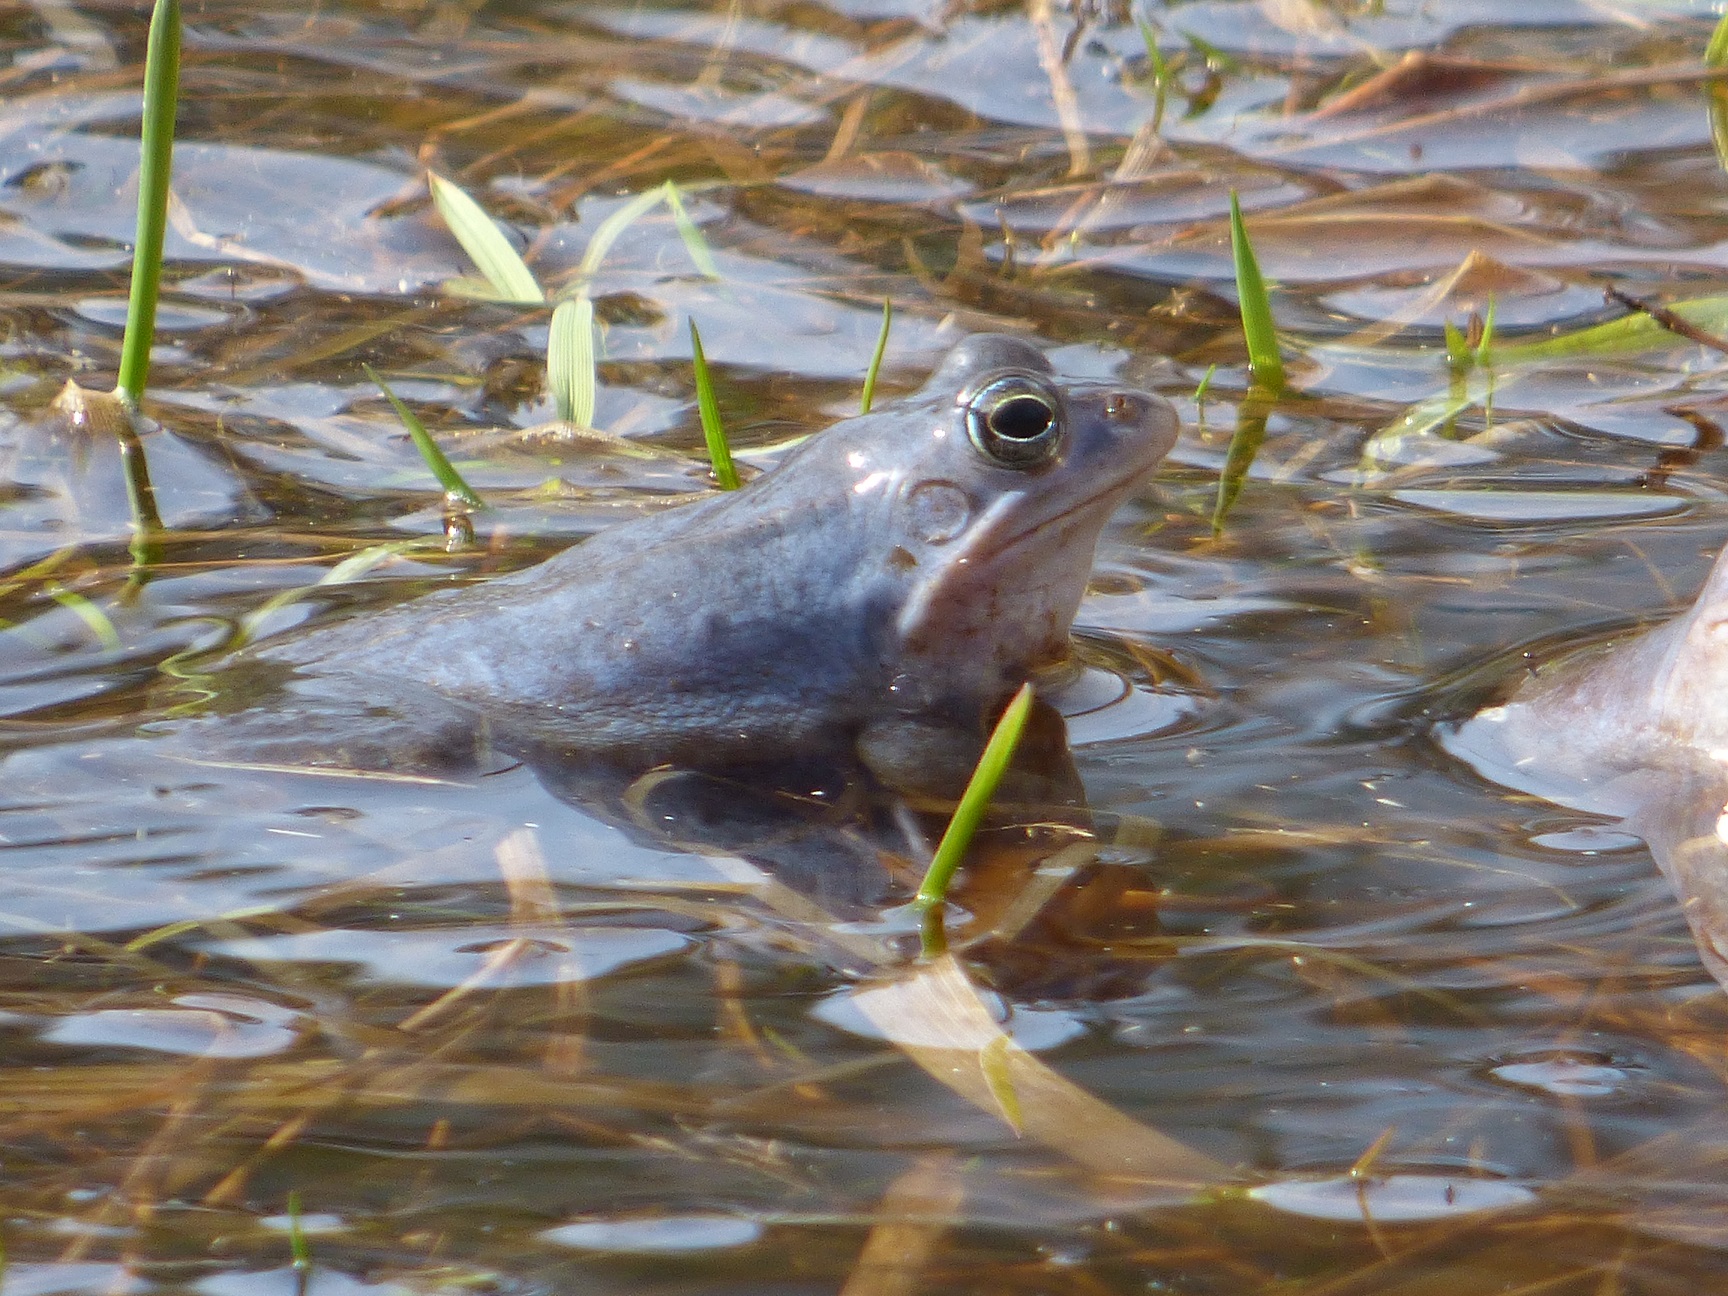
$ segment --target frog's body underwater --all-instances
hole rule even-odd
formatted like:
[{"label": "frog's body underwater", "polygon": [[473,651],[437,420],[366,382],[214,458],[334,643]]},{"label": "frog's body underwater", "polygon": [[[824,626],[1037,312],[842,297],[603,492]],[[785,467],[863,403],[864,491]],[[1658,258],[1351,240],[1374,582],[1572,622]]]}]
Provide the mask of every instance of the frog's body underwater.
[{"label": "frog's body underwater", "polygon": [[[1102,525],[1173,445],[1178,419],[1161,398],[1108,382],[1059,383],[1039,350],[1011,336],[977,335],[959,344],[918,394],[820,432],[747,487],[605,531],[536,567],[261,645],[240,660],[293,669],[295,692],[401,714],[421,700],[466,714],[465,733],[521,734],[569,753],[640,767],[664,761],[712,766],[844,746],[885,753],[889,764],[931,732],[979,733],[1008,694],[1033,672],[1064,659]],[[357,762],[374,766],[389,758],[387,734],[367,744]],[[352,741],[328,755],[329,764],[356,759]],[[298,727],[290,710],[281,732]]]},{"label": "frog's body underwater", "polygon": [[1691,608],[1661,625],[1603,647],[1589,649],[1539,670],[1500,705],[1489,707],[1441,739],[1446,747],[1492,780],[1574,808],[1620,817],[1628,830],[1643,838],[1683,904],[1705,965],[1728,988],[1728,553],[1725,549]]}]

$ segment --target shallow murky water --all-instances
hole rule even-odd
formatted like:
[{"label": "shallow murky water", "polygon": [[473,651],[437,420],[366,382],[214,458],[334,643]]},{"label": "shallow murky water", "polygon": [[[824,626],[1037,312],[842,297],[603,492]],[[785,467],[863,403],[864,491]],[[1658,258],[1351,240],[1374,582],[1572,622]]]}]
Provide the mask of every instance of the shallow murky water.
[{"label": "shallow murky water", "polygon": [[[166,531],[138,563],[116,447],[59,425],[48,404],[63,381],[112,382],[128,266],[142,18],[131,7],[30,2],[0,15],[0,851],[0,1293],[514,1291],[1568,1293],[1714,1291],[1728,1273],[1728,1009],[1648,851],[1607,822],[1495,788],[1433,740],[1536,657],[1664,613],[1697,589],[1725,526],[1721,355],[1673,336],[1643,350],[1506,361],[1453,384],[1440,330],[1488,310],[1512,343],[1622,315],[1601,288],[1668,302],[1722,291],[1728,188],[1710,138],[1705,3],[953,3],[811,0],[802,3],[193,5],[188,30],[170,278],[144,445]],[[1108,529],[1078,631],[1088,673],[1064,701],[1088,810],[1012,802],[974,858],[956,962],[917,965],[901,900],[939,814],[786,805],[760,789],[667,785],[598,790],[525,766],[466,782],[380,782],[184,763],[145,731],[208,700],[197,657],[237,621],[380,542],[425,542],[275,614],[270,628],[534,560],[608,524],[706,489],[684,320],[698,320],[746,464],[854,409],[885,295],[896,307],[884,385],[912,389],[956,337],[990,328],[1036,337],[1069,375],[1120,375],[1170,396],[1186,420],[1171,466]],[[545,430],[545,313],[445,293],[470,267],[425,197],[425,167],[455,178],[515,229],[543,283],[571,287],[592,233],[635,194],[676,179],[721,275],[705,279],[663,209],[629,225],[590,285],[605,333],[595,440]],[[1238,190],[1285,332],[1292,382],[1220,538],[1212,510],[1246,379],[1225,216]],[[440,496],[362,363],[413,403],[490,503],[472,547],[445,552]],[[1136,18],[1146,18],[1172,70],[1160,92]],[[312,1269],[292,1267],[292,1193]]]}]

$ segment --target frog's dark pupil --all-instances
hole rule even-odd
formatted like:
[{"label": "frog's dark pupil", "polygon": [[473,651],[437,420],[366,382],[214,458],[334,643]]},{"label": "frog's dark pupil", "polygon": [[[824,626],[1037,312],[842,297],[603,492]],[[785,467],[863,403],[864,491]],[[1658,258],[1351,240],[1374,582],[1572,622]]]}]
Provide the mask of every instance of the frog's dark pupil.
[{"label": "frog's dark pupil", "polygon": [[1054,419],[1054,412],[1046,402],[1032,395],[1021,395],[1004,400],[994,407],[989,416],[989,426],[994,433],[1006,439],[1021,441],[1032,440],[1044,434],[1050,427]]}]

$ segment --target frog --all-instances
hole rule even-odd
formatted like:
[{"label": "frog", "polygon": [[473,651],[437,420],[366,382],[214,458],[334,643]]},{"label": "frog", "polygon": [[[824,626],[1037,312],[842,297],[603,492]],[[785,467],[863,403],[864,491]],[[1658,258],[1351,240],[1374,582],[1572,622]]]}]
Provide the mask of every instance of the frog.
[{"label": "frog", "polygon": [[[440,731],[456,743],[551,744],[565,754],[643,769],[666,763],[713,767],[847,747],[876,770],[900,770],[956,745],[970,749],[1017,686],[1070,659],[1070,631],[1106,520],[1155,470],[1177,440],[1178,415],[1164,398],[1117,381],[1061,380],[1040,348],[1018,336],[979,333],[957,343],[919,391],[813,434],[746,486],[605,529],[532,568],[425,594],[400,604],[262,642],[241,655],[253,665],[285,670],[297,695],[377,718],[374,737],[340,743],[331,762],[390,763],[390,726],[440,705],[456,717]],[[303,730],[305,707],[275,708],[281,734]]]},{"label": "frog", "polygon": [[1565,806],[1606,816],[1648,845],[1654,860],[1680,897],[1705,967],[1728,989],[1728,549],[1723,549],[1693,603],[1661,624],[1542,662],[1503,699],[1439,733],[1443,746],[1490,780]]}]

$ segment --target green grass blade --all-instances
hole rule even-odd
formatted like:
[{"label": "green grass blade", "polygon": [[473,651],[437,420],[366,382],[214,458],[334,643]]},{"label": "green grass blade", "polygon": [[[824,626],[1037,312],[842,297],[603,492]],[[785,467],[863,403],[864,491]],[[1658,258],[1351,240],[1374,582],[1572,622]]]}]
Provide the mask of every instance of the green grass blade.
[{"label": "green grass blade", "polygon": [[867,414],[871,411],[878,377],[884,359],[892,322],[892,307],[890,298],[884,297],[881,325],[872,358],[865,377],[860,404],[860,414]]},{"label": "green grass blade", "polygon": [[289,1238],[293,1269],[303,1274],[312,1268],[311,1250],[303,1228],[300,1193],[296,1190],[288,1194]]},{"label": "green grass blade", "polygon": [[1021,687],[998,721],[933,856],[913,903],[915,908],[928,914],[943,905],[949,886],[1008,767],[1024,731],[1034,699],[1033,687],[1029,682]]},{"label": "green grass blade", "polygon": [[1192,399],[1196,405],[1204,404],[1217,369],[1217,365],[1213,362],[1208,368],[1205,374],[1197,385]]},{"label": "green grass blade", "polygon": [[[1638,313],[1592,327],[1531,342],[1509,343],[1494,347],[1490,357],[1498,365],[1534,360],[1629,353],[1698,344],[1666,327],[1648,314]],[[1720,334],[1728,331],[1728,296],[1715,296],[1670,303],[1667,309],[1706,332]]]},{"label": "green grass blade", "polygon": [[384,394],[409,433],[422,457],[449,497],[471,509],[483,509],[485,505],[478,495],[464,480],[433,439],[423,424],[408,406],[399,399],[379,375],[368,365],[362,365],[363,369]]},{"label": "green grass blade", "polygon": [[1495,334],[1496,298],[1490,293],[1483,322],[1482,334],[1475,353],[1475,360],[1479,365],[1488,366],[1491,360],[1491,349]]},{"label": "green grass blade", "polygon": [[1721,67],[1728,61],[1728,13],[1724,13],[1718,22],[1707,45],[1703,58],[1704,63],[1710,67]]},{"label": "green grass blade", "polygon": [[1450,320],[1445,320],[1443,326],[1448,367],[1457,374],[1466,371],[1476,363],[1477,355],[1469,346],[1466,333]]},{"label": "green grass blade", "polygon": [[147,385],[161,280],[178,90],[181,35],[180,0],[157,0],[149,29],[146,57],[136,234],[129,300],[115,395],[134,408],[143,397]]},{"label": "green grass blade", "polygon": [[1157,34],[1149,22],[1143,17],[1137,17],[1136,21],[1145,47],[1154,86],[1154,104],[1151,130],[1157,131],[1161,125],[1166,109],[1168,95],[1171,84],[1172,70],[1158,43]]},{"label": "green grass blade", "polygon": [[55,583],[45,587],[45,591],[52,600],[69,610],[80,619],[107,651],[117,653],[124,648],[121,639],[111,619],[98,607],[82,595]]},{"label": "green grass blade", "polygon": [[1243,488],[1249,471],[1265,438],[1267,421],[1273,402],[1273,396],[1256,386],[1251,388],[1238,407],[1237,423],[1220,476],[1212,520],[1214,536],[1222,534],[1227,515]]},{"label": "green grass blade", "polygon": [[699,228],[689,216],[684,205],[681,192],[673,181],[667,180],[663,187],[663,193],[679,233],[688,253],[700,273],[709,279],[718,281],[721,276],[706,240]]},{"label": "green grass blade", "polygon": [[696,322],[692,317],[689,322],[699,414],[716,482],[723,490],[736,490],[740,485],[718,409],[718,405]]},{"label": "green grass blade", "polygon": [[546,296],[532,273],[498,225],[473,198],[458,186],[430,171],[428,177],[434,203],[451,232],[491,286],[499,301],[522,304],[542,304]]},{"label": "green grass blade", "polygon": [[602,261],[626,228],[664,199],[666,191],[662,186],[637,195],[605,219],[596,229],[588,243],[578,270],[579,281],[584,282],[593,277]]},{"label": "green grass blade", "polygon": [[1268,390],[1275,393],[1282,390],[1285,384],[1285,376],[1274,327],[1269,297],[1243,221],[1236,192],[1232,190],[1230,196],[1230,217],[1231,239],[1241,318],[1253,376]]},{"label": "green grass blade", "polygon": [[1240,61],[1217,46],[1184,29],[1178,29],[1179,33],[1197,51],[1202,55],[1211,70],[1221,73],[1232,73],[1240,71],[1242,67]]},{"label": "green grass blade", "polygon": [[242,617],[233,639],[222,647],[222,651],[234,651],[254,641],[262,625],[276,612],[296,604],[320,588],[347,584],[359,579],[386,561],[403,554],[426,551],[443,553],[443,547],[423,537],[370,547],[346,558],[331,568],[312,585],[296,587],[273,595],[257,608]]},{"label": "green grass blade", "polygon": [[547,379],[559,419],[587,427],[593,427],[597,392],[593,301],[584,293],[558,304],[552,316],[547,353]]}]

